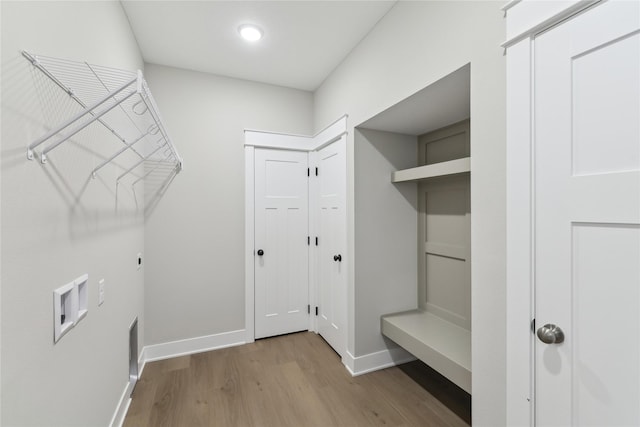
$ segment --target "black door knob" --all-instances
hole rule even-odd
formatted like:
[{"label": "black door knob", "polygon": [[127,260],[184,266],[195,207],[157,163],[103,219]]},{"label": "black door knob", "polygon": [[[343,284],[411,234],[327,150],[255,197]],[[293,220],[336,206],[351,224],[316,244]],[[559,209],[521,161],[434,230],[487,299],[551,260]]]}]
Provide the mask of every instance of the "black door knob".
[{"label": "black door knob", "polygon": [[336,255],[333,257],[334,261],[341,262],[342,260],[342,258],[340,254]]},{"label": "black door knob", "polygon": [[264,251],[261,249],[260,248],[257,252],[258,257],[259,256],[263,256],[264,255]]}]

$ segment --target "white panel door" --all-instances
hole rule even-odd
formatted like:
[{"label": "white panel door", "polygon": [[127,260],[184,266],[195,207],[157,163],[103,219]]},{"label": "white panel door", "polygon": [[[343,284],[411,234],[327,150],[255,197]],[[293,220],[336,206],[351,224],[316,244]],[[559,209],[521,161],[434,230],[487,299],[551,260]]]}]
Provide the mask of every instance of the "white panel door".
[{"label": "white panel door", "polygon": [[260,338],[299,331],[308,329],[308,272],[309,267],[307,238],[308,234],[308,179],[307,175],[308,157],[307,152],[294,152],[279,150],[255,149],[255,338]]},{"label": "white panel door", "polygon": [[318,270],[318,332],[334,349],[338,354],[343,355],[346,345],[346,311],[347,303],[346,228],[346,211],[345,207],[346,193],[346,137],[340,139],[315,153],[318,165],[318,176],[316,208],[317,231],[319,239],[317,264]]},{"label": "white panel door", "polygon": [[[535,326],[538,332],[535,347],[535,423],[540,426],[640,426],[640,1],[610,1],[597,6],[538,36],[534,41],[535,191]],[[544,324],[556,324],[564,332],[564,342],[548,343],[561,336],[550,329],[542,329]]]}]

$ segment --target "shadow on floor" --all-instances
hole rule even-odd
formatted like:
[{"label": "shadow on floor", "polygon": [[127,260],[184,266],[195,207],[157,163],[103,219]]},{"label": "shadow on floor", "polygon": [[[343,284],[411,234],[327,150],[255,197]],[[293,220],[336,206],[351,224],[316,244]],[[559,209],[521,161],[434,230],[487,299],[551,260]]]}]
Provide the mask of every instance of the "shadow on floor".
[{"label": "shadow on floor", "polygon": [[442,403],[463,420],[471,426],[471,395],[428,366],[420,360],[415,361],[404,364],[398,366],[403,372],[431,394]]}]

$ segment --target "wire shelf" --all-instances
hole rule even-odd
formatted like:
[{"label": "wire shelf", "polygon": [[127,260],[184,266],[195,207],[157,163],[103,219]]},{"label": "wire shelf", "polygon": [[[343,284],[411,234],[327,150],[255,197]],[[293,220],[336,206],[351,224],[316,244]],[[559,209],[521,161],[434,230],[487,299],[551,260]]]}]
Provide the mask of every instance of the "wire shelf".
[{"label": "wire shelf", "polygon": [[144,178],[152,176],[159,171],[169,171],[172,177],[182,170],[182,161],[166,130],[154,99],[140,70],[135,72],[39,55],[33,55],[23,50],[23,56],[38,70],[47,77],[81,107],[80,111],[28,146],[27,158],[31,160],[38,157],[43,164],[47,164],[47,154],[93,123],[100,123],[121,142],[121,147],[92,170],[91,174],[94,179],[102,168],[113,162],[127,152],[135,154],[134,161],[124,167],[119,164],[123,171],[117,178],[117,182],[128,176],[133,176],[133,186]]}]

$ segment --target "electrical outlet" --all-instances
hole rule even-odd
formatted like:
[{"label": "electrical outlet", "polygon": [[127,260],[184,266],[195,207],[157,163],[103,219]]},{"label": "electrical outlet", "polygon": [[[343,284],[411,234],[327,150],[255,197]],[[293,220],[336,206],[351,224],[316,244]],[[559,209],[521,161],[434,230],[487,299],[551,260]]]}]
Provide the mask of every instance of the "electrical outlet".
[{"label": "electrical outlet", "polygon": [[98,293],[98,305],[100,306],[104,303],[105,291],[104,283],[104,279],[100,279],[98,283],[98,288],[99,286]]}]

